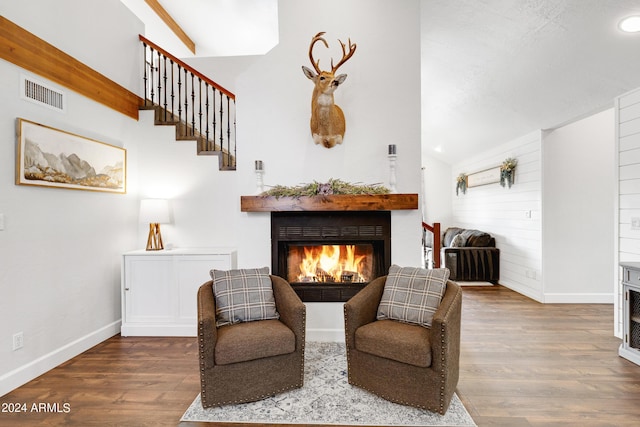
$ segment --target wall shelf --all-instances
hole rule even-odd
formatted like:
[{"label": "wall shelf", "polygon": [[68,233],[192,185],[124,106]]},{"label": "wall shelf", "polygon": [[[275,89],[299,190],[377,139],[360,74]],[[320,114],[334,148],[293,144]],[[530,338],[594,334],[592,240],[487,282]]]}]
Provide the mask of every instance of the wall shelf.
[{"label": "wall shelf", "polygon": [[252,196],[241,196],[241,212],[248,212],[306,211],[362,211],[413,210],[418,209],[418,193],[413,193],[400,194],[362,195],[326,195],[294,197]]}]

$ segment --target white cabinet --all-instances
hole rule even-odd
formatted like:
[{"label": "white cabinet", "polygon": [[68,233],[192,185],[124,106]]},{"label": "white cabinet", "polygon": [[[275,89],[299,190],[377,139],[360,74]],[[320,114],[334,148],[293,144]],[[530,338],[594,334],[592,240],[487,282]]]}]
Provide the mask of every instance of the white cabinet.
[{"label": "white cabinet", "polygon": [[158,251],[137,250],[123,254],[122,265],[122,319],[121,336],[196,336],[197,328],[197,289],[210,278],[210,269],[226,270],[236,268],[236,251],[229,248],[199,248],[197,249],[178,249]]}]

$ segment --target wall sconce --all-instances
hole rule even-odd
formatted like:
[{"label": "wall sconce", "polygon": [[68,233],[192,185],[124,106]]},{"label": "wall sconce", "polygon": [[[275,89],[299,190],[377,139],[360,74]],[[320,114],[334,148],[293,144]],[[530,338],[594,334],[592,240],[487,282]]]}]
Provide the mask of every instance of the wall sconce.
[{"label": "wall sconce", "polygon": [[388,144],[388,154],[390,174],[389,181],[389,185],[391,193],[397,193],[396,182],[396,166],[397,152],[397,148],[395,144]]},{"label": "wall sconce", "polygon": [[264,190],[263,180],[264,168],[263,161],[261,160],[255,160],[256,185],[256,191],[259,196]]},{"label": "wall sconce", "polygon": [[149,233],[146,248],[146,250],[160,250],[164,249],[160,229],[160,223],[169,223],[170,221],[168,200],[164,199],[141,199],[140,206],[139,223],[149,223]]}]

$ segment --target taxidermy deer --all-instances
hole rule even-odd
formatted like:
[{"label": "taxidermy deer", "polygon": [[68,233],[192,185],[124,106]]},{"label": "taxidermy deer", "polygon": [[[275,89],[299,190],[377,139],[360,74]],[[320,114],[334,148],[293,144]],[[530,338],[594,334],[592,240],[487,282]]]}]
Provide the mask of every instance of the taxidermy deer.
[{"label": "taxidermy deer", "polygon": [[312,94],[310,128],[315,144],[321,144],[328,149],[342,143],[346,127],[344,114],[340,107],[334,104],[334,92],[347,78],[347,74],[334,75],[339,67],[352,57],[356,49],[356,43],[352,44],[349,38],[349,52],[347,52],[345,44],[338,40],[342,48],[342,58],[335,67],[331,59],[331,71],[320,71],[319,60],[314,60],[313,49],[315,43],[321,41],[328,48],[328,44],[323,37],[324,32],[320,32],[313,37],[309,49],[309,58],[316,72],[302,65],[305,76],[314,82],[315,86]]}]

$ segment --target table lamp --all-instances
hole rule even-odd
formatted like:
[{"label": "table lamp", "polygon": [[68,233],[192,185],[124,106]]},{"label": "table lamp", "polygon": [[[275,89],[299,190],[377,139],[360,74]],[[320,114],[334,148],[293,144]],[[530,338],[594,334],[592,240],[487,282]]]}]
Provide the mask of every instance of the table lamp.
[{"label": "table lamp", "polygon": [[149,233],[146,248],[146,250],[160,250],[164,249],[160,229],[160,223],[170,223],[168,199],[141,199],[139,219],[140,223],[149,223]]}]

